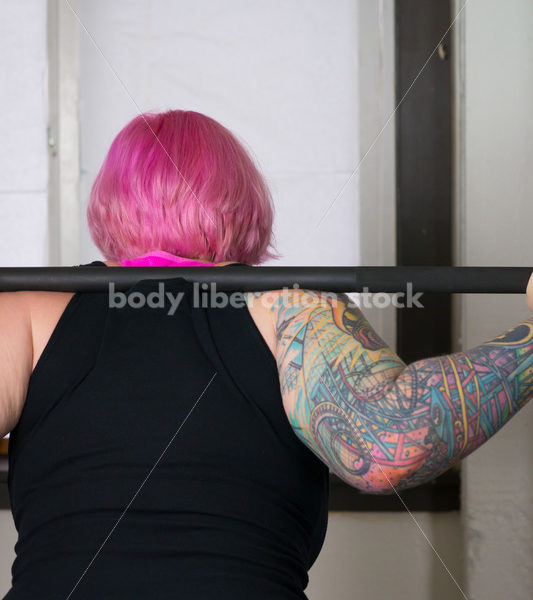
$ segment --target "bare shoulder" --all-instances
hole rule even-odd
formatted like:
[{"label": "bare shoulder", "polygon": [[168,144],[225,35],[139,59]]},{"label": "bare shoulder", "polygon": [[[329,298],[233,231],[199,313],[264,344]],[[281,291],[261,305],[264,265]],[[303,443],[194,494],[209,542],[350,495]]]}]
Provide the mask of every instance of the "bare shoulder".
[{"label": "bare shoulder", "polygon": [[0,297],[0,437],[11,431],[18,421],[21,413],[31,372],[33,347],[32,346],[31,325],[28,292],[1,292]]},{"label": "bare shoulder", "polygon": [[327,303],[331,305],[341,304],[345,306],[350,302],[349,298],[343,294],[339,294],[299,289],[279,289],[245,294],[248,309],[255,323],[265,340],[275,358],[278,357],[277,339],[281,321],[299,316],[303,316],[308,313],[309,307]]},{"label": "bare shoulder", "polygon": [[21,291],[15,292],[0,292],[0,341],[3,353],[5,352],[19,340],[22,339],[28,341],[31,337],[30,297],[33,292]]},{"label": "bare shoulder", "polygon": [[315,308],[318,306],[329,306],[334,308],[341,307],[345,309],[348,308],[359,310],[357,308],[346,294],[313,290],[299,289],[284,289],[282,290],[273,290],[252,294],[251,292],[248,296],[253,296],[253,303],[254,309],[258,314],[267,315],[275,327],[279,320],[286,318],[290,313],[292,317],[309,312],[309,308]]},{"label": "bare shoulder", "polygon": [[285,290],[270,290],[262,292],[249,292],[245,294],[245,299],[251,316],[275,358],[276,358],[276,318],[275,309],[279,302],[280,297],[288,292]]},{"label": "bare shoulder", "polygon": [[31,375],[61,315],[73,294],[69,292],[17,291],[17,292],[0,292],[0,437],[11,431],[18,421],[23,408]]}]

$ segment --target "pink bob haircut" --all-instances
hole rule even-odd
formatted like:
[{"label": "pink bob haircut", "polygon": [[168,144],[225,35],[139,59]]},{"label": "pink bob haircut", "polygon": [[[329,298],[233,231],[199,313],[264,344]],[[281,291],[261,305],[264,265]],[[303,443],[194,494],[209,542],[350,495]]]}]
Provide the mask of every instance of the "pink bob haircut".
[{"label": "pink bob haircut", "polygon": [[119,263],[154,250],[161,250],[187,258],[217,262],[234,261],[250,264],[258,264],[270,258],[279,258],[273,243],[273,224],[274,210],[271,196],[265,181],[244,147],[230,131],[213,119],[194,111],[171,110],[161,113],[144,113],[131,120],[115,137],[91,189],[87,212],[89,231],[94,242],[106,259]]}]

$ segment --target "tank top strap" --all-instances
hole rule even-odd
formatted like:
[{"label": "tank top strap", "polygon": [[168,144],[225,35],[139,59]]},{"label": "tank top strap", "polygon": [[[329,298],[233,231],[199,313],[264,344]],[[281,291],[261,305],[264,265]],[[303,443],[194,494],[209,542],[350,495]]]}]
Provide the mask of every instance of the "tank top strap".
[{"label": "tank top strap", "polygon": [[287,447],[298,454],[302,460],[316,466],[318,460],[311,450],[298,439],[289,422],[283,406],[276,360],[251,315],[242,292],[231,292],[231,301],[223,308],[212,306],[201,308],[193,307],[191,315],[198,339],[204,351],[220,375],[242,396],[252,402],[262,413],[272,430],[277,432]]}]

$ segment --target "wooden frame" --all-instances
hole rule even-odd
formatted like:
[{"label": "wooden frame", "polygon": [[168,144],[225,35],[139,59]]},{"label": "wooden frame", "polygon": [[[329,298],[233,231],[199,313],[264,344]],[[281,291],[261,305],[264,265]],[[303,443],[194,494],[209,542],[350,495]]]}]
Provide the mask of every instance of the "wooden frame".
[{"label": "wooden frame", "polygon": [[[452,92],[451,87],[452,77],[450,65],[451,40],[448,34],[438,51],[434,53],[398,110],[396,117],[397,205],[397,266],[419,265],[452,266]],[[451,19],[451,9],[449,0],[404,0],[396,3],[396,82],[397,98],[401,99],[409,88],[438,41],[449,26]],[[405,362],[409,363],[419,359],[451,352],[451,294],[432,294],[423,296],[423,308],[397,310],[397,352]]]}]

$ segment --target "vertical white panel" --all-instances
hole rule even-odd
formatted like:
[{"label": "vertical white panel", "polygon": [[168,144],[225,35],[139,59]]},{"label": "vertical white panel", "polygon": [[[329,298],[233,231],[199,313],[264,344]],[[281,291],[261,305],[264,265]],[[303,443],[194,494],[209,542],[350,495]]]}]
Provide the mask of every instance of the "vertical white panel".
[{"label": "vertical white panel", "polygon": [[2,0],[0,4],[0,79],[2,83],[0,132],[2,142],[0,146],[0,192],[42,192],[46,190],[47,182],[47,163],[46,130],[47,109],[46,30],[43,26],[46,22],[46,4],[38,0],[28,0],[24,2],[13,2]]},{"label": "vertical white panel", "polygon": [[[394,3],[386,0],[359,0],[358,39],[359,84],[358,93],[359,127],[359,161],[353,178],[358,184],[360,196],[360,214],[361,264],[369,266],[391,266],[396,264],[396,221],[395,120],[396,99],[395,94],[395,62]],[[393,306],[375,307],[370,302],[367,308],[363,307],[365,315],[383,338],[392,348],[396,348],[396,310]]]},{"label": "vertical white panel", "polygon": [[[460,255],[466,265],[506,265],[529,266],[533,263],[533,240],[530,229],[533,221],[532,185],[533,85],[533,4],[528,0],[511,0],[506,3],[487,0],[467,4],[462,39],[462,70],[458,79],[457,103],[463,128],[457,149],[459,154],[458,209],[463,218],[459,232]],[[488,442],[464,461],[462,470],[464,538],[467,551],[466,570],[470,597],[489,599],[529,599],[533,585],[533,436],[533,406],[528,405]],[[515,324],[531,316],[525,303],[525,295],[496,295],[466,295],[461,298],[463,348],[470,348],[496,336]]]},{"label": "vertical white panel", "polygon": [[[46,38],[46,2],[39,0],[26,0],[22,2],[0,0],[0,80],[2,84],[0,99],[0,252],[2,266],[44,266],[48,263],[47,198],[48,168],[47,137],[47,73]],[[0,598],[11,588],[11,565],[15,557],[16,532],[10,511],[0,509]]]},{"label": "vertical white panel", "polygon": [[78,81],[78,24],[75,13],[78,9],[78,0],[48,0],[48,46],[49,80],[49,110],[48,139],[50,155],[49,206],[50,263],[54,265],[72,265],[79,264],[80,242],[79,159]]}]

